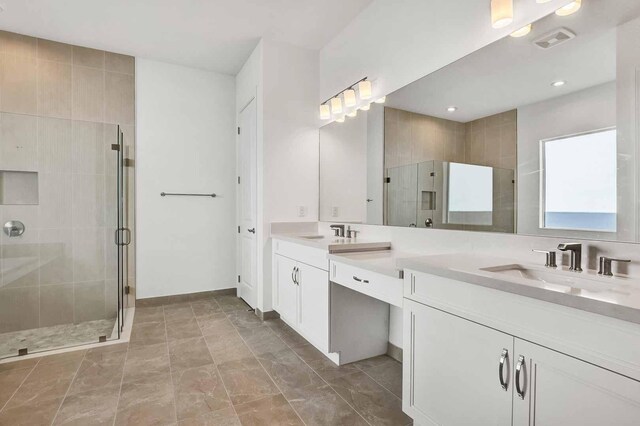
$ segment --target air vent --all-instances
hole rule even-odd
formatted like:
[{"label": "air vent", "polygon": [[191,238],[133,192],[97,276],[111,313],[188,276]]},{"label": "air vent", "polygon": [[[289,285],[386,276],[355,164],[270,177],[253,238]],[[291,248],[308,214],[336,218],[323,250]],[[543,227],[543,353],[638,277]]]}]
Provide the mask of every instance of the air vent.
[{"label": "air vent", "polygon": [[568,41],[576,37],[576,34],[570,30],[565,28],[560,28],[544,35],[534,41],[535,45],[542,49],[547,49],[555,47]]}]

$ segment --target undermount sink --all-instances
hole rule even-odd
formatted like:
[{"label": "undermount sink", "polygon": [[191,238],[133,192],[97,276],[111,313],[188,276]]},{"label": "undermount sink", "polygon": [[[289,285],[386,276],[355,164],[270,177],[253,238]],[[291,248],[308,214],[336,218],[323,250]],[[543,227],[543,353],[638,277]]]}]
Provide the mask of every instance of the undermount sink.
[{"label": "undermount sink", "polygon": [[[562,291],[567,289],[572,290],[584,290],[592,292],[597,292],[608,291],[620,285],[620,282],[609,282],[609,278],[593,276],[586,276],[581,273],[570,272],[559,270],[546,270],[530,268],[519,264],[512,264],[485,268],[481,268],[481,270],[509,277],[517,278],[534,281],[541,283],[548,288]],[[553,288],[561,285],[562,288]]]},{"label": "undermount sink", "polygon": [[300,238],[312,240],[318,239],[322,239],[326,237],[323,235],[309,235],[307,236],[301,236]]}]

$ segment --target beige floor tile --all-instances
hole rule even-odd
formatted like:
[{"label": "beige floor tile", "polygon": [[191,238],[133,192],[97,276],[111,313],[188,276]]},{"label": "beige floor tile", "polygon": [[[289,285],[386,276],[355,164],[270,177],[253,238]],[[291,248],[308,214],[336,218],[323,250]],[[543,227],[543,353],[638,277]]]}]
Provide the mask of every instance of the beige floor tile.
[{"label": "beige floor tile", "polygon": [[172,374],[174,387],[177,415],[179,420],[198,416],[231,407],[231,403],[215,365],[211,364],[203,366],[184,370]]},{"label": "beige floor tile", "polygon": [[239,405],[235,407],[239,417],[243,426],[258,425],[303,425],[303,423],[290,405],[282,395],[276,395]]}]

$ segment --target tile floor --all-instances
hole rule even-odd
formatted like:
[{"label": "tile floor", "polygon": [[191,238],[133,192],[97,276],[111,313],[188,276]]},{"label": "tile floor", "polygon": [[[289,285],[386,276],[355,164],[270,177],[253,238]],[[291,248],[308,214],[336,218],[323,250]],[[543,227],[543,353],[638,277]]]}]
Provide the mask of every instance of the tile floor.
[{"label": "tile floor", "polygon": [[280,320],[260,321],[237,297],[225,295],[189,302],[137,309],[130,342],[0,365],[0,425],[332,425],[406,425],[412,422],[401,410],[401,364],[385,356],[379,357],[340,367],[336,366]]}]

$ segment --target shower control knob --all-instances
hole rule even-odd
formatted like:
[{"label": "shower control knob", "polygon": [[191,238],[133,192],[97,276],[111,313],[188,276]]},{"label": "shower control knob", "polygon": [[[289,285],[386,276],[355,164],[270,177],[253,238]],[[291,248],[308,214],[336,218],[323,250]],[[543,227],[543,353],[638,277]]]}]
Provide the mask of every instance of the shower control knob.
[{"label": "shower control knob", "polygon": [[9,221],[5,223],[3,228],[6,235],[10,237],[17,237],[22,235],[25,231],[25,227],[23,223],[19,221]]}]

